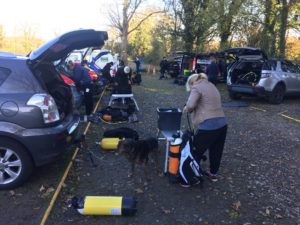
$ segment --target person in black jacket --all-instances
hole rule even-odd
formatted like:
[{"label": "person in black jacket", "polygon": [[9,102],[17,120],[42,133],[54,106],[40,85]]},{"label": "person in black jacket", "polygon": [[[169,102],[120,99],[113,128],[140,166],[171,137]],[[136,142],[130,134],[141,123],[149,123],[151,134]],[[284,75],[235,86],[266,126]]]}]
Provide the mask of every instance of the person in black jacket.
[{"label": "person in black jacket", "polygon": [[110,62],[108,63],[103,67],[102,72],[103,77],[109,82],[107,83],[112,83],[113,81],[113,80],[110,73],[111,68],[113,64],[113,62]]},{"label": "person in black jacket", "polygon": [[141,85],[139,84],[143,81],[142,80],[141,74],[134,72],[133,73],[131,77],[131,82],[132,84],[136,84]]},{"label": "person in black jacket", "polygon": [[163,57],[163,60],[161,60],[160,65],[160,78],[158,79],[162,80],[161,79],[165,78],[165,72],[167,71],[168,67],[168,60],[167,62],[166,57]]},{"label": "person in black jacket", "polygon": [[217,84],[217,79],[220,74],[219,66],[218,66],[216,62],[216,58],[213,56],[210,57],[211,62],[206,69],[206,73],[208,77],[208,81],[209,81],[215,85]]},{"label": "person in black jacket", "polygon": [[84,100],[86,112],[86,116],[88,116],[92,113],[93,107],[93,103],[92,84],[92,80],[89,74],[89,70],[81,65],[80,64],[76,64],[72,61],[69,61],[67,65],[68,69],[72,73],[72,77],[77,87],[80,91],[84,93]]},{"label": "person in black jacket", "polygon": [[136,65],[136,73],[139,74],[140,72],[140,65],[141,63],[138,57],[137,56],[134,62]]}]

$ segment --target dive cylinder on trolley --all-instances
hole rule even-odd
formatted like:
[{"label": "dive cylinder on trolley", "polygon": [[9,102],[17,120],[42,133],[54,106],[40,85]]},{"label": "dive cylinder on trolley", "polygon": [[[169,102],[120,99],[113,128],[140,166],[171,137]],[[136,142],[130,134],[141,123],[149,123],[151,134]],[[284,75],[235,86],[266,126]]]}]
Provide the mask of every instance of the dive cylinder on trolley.
[{"label": "dive cylinder on trolley", "polygon": [[127,197],[107,196],[87,196],[83,197],[78,197],[80,198],[74,197],[72,200],[72,205],[80,214],[85,215],[115,215],[132,216],[136,213],[137,209],[136,207],[137,203],[136,199],[133,197]]},{"label": "dive cylinder on trolley", "polygon": [[118,144],[120,140],[119,138],[104,138],[100,141],[102,142],[97,143],[100,145],[101,149],[106,150],[116,150],[118,146]]},{"label": "dive cylinder on trolley", "polygon": [[170,141],[169,153],[169,157],[168,161],[169,161],[168,171],[169,177],[169,181],[173,183],[178,181],[178,170],[180,162],[180,146],[182,142],[182,139],[178,137],[179,138],[175,138],[171,143]]}]

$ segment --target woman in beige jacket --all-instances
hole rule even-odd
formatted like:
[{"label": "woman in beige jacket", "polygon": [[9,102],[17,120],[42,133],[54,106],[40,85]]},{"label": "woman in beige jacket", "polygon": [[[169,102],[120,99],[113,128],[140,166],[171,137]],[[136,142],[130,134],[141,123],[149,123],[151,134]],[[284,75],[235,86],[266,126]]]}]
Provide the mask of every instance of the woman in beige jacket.
[{"label": "woman in beige jacket", "polygon": [[210,169],[204,172],[211,181],[217,181],[217,172],[218,172],[222,156],[227,130],[227,124],[222,107],[220,94],[215,85],[208,81],[206,74],[201,73],[199,74],[194,74],[189,77],[186,84],[187,91],[191,91],[189,97],[185,107],[184,106],[183,112],[189,112],[190,114],[195,133],[194,144],[196,150],[195,155],[195,160],[200,160],[205,151],[209,150]]}]

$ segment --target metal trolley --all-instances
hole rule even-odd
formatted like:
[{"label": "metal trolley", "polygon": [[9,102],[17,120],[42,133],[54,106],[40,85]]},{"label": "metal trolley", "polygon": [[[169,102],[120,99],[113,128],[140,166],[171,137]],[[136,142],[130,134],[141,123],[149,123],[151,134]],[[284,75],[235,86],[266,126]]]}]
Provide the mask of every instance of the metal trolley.
[{"label": "metal trolley", "polygon": [[180,137],[182,136],[182,132],[180,128],[181,126],[181,121],[182,111],[178,108],[157,108],[158,122],[158,126],[157,139],[160,141],[166,141],[165,154],[164,173],[167,174],[168,170],[168,162],[170,143],[174,141],[176,137]]}]

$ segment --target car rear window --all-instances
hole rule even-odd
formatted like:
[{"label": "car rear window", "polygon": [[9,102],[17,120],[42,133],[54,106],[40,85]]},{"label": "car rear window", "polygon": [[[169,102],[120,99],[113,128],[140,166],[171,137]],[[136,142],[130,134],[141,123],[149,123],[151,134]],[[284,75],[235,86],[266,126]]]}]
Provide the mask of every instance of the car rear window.
[{"label": "car rear window", "polygon": [[6,68],[0,67],[0,86],[2,86],[2,85],[6,79],[7,79],[11,72],[12,71]]},{"label": "car rear window", "polygon": [[274,70],[274,71],[276,70],[277,62],[274,60],[270,60],[266,61],[263,65],[262,70]]}]

